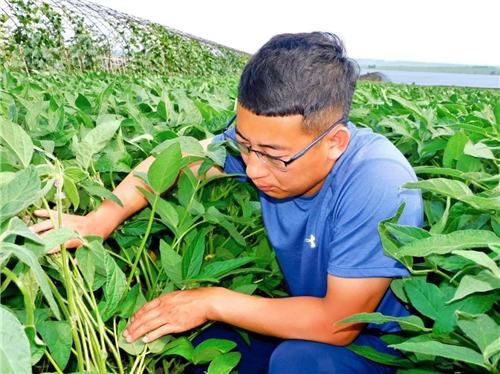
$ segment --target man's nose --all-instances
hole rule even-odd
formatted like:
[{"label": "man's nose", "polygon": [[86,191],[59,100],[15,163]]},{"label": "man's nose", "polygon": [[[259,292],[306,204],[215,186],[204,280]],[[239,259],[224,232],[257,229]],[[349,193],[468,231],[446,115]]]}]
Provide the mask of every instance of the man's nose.
[{"label": "man's nose", "polygon": [[246,173],[249,178],[253,180],[261,178],[267,175],[268,171],[268,167],[259,159],[258,155],[254,152],[250,152],[250,154],[247,158],[246,163]]}]

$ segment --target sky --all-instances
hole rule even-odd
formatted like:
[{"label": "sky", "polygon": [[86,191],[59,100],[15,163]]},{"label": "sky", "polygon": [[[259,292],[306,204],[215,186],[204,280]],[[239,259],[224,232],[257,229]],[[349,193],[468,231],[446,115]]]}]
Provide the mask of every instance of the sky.
[{"label": "sky", "polygon": [[500,66],[500,0],[422,0],[414,1],[379,0],[375,1],[361,0],[305,0],[301,1],[263,0],[242,1],[230,0],[91,0],[99,4],[246,52],[253,53],[273,36],[277,34],[292,32],[328,31],[337,34],[345,43],[348,56],[357,59],[373,59]]}]

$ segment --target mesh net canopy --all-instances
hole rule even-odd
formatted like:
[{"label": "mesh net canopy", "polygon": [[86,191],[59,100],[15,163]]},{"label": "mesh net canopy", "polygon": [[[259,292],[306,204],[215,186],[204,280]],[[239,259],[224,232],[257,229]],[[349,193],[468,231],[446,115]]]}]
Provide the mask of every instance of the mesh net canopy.
[{"label": "mesh net canopy", "polygon": [[10,68],[22,68],[29,71],[33,70],[62,69],[79,71],[92,70],[103,70],[122,73],[141,72],[161,74],[202,75],[239,73],[250,55],[198,37],[87,1],[73,0],[0,0],[0,50],[3,66]]}]

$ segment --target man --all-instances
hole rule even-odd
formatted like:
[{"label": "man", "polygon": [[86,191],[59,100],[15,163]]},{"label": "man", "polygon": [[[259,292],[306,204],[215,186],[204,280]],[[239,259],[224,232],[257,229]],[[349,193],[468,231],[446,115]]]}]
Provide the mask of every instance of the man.
[{"label": "man", "polygon": [[[291,292],[291,297],[274,299],[249,296],[221,288],[201,288],[169,293],[144,305],[134,316],[124,335],[129,342],[141,338],[148,342],[167,334],[186,331],[213,319],[267,336],[283,339],[279,344],[259,337],[266,345],[270,373],[385,373],[393,370],[355,355],[344,346],[352,342],[390,352],[378,336],[396,329],[394,325],[334,324],[356,313],[377,311],[387,315],[400,316],[408,314],[389,289],[391,278],[407,275],[406,269],[396,261],[384,255],[377,229],[380,221],[393,216],[403,201],[407,203],[399,223],[416,226],[422,225],[422,203],[419,191],[399,189],[404,183],[417,180],[411,167],[400,152],[385,138],[367,129],[358,129],[347,120],[358,75],[357,64],[346,57],[343,44],[334,34],[312,33],[278,35],[265,44],[251,59],[243,72],[239,87],[237,113],[218,140],[225,139],[242,153],[240,157],[229,156],[223,171],[230,173],[242,173],[259,188],[265,226]],[[100,234],[105,238],[128,216],[148,203],[135,187],[143,183],[130,174],[114,191],[124,204],[123,209],[111,201],[104,201],[97,211],[85,217],[65,216],[65,225],[84,233]],[[52,228],[47,221],[34,226],[37,232]],[[135,170],[146,171],[153,159],[149,158]],[[237,370],[258,373],[258,369],[245,367]],[[210,174],[223,172],[213,167]]]}]

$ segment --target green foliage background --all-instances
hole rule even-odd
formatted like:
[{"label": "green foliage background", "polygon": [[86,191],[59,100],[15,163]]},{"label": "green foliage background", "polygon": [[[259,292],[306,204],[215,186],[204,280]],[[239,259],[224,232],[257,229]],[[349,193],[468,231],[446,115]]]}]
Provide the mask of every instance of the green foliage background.
[{"label": "green foliage background", "polygon": [[51,70],[82,73],[87,71],[156,76],[177,76],[181,75],[214,76],[238,76],[250,55],[211,42],[193,37],[157,24],[108,9],[93,3],[90,10],[85,3],[48,0],[3,0],[3,12],[0,16],[0,55],[4,68],[25,70],[29,74],[34,72]]},{"label": "green foliage background", "polygon": [[[161,368],[166,372],[181,373],[186,365],[210,363],[208,373],[230,373],[240,359],[233,342],[215,339],[195,349],[190,341],[210,324],[148,344],[127,344],[120,335],[134,311],[148,301],[173,290],[219,285],[244,293],[272,297],[285,295],[279,266],[265,236],[257,193],[252,186],[225,177],[199,181],[185,166],[192,161],[202,161],[201,174],[213,165],[223,165],[227,153],[223,143],[213,143],[205,153],[197,142],[220,132],[235,110],[237,75],[246,58],[230,54],[221,56],[195,41],[189,41],[157,25],[115,24],[127,45],[111,66],[112,49],[78,17],[36,1],[12,1],[20,26],[13,29],[2,16],[0,28],[2,61],[0,99],[0,261],[2,277],[1,294],[1,373],[74,372],[152,373]],[[374,313],[354,316],[345,321],[398,322],[402,332],[381,337],[401,353],[401,357],[388,356],[366,347],[350,345],[350,349],[373,360],[397,367],[399,373],[498,373],[500,357],[500,92],[496,90],[450,87],[426,87],[359,82],[354,99],[350,121],[385,135],[407,156],[420,180],[401,187],[422,189],[426,216],[423,229],[397,225],[397,216],[380,223],[379,230],[386,254],[395,257],[409,269],[411,276],[393,281],[391,288],[413,314],[408,318],[395,318]],[[154,191],[143,191],[151,205],[124,222],[103,245],[100,237],[87,237],[85,246],[50,257],[45,253],[79,234],[60,225],[62,213],[88,214],[106,198],[121,203],[111,191],[137,165],[151,154],[157,158],[148,174],[137,173]],[[32,212],[38,208],[52,208],[57,212],[52,218],[57,229],[42,239],[27,229],[36,220]],[[159,193],[181,171],[178,186],[161,197]],[[68,38],[62,28],[63,21],[74,26],[74,36]],[[181,158],[181,150],[192,156]]]}]

